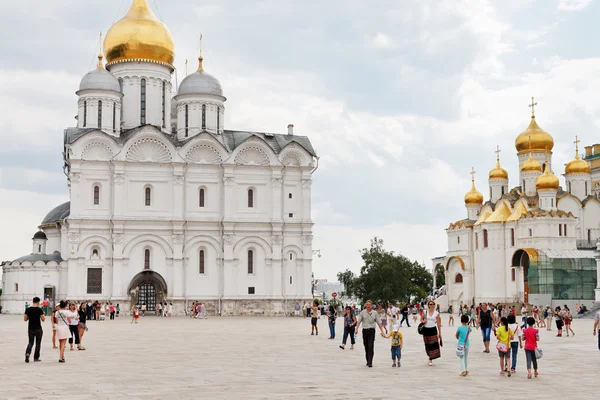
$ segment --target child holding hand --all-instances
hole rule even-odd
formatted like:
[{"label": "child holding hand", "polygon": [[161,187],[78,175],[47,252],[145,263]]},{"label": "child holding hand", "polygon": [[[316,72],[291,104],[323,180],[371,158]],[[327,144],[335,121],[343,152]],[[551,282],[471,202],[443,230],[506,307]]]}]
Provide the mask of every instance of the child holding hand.
[{"label": "child holding hand", "polygon": [[391,338],[391,351],[393,363],[392,367],[400,367],[401,351],[403,343],[403,336],[400,330],[399,324],[395,324],[392,329],[385,337],[387,338]]}]

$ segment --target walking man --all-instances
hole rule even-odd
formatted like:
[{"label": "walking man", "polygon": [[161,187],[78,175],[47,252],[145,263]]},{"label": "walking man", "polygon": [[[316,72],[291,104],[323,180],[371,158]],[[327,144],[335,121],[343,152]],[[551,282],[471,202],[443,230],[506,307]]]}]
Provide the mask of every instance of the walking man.
[{"label": "walking man", "polygon": [[357,334],[362,323],[363,327],[362,333],[363,337],[363,342],[365,349],[366,362],[367,367],[372,367],[372,363],[374,354],[375,326],[378,326],[382,336],[385,337],[379,314],[376,310],[373,310],[373,305],[371,300],[367,300],[365,304],[365,309],[358,314],[355,332]]},{"label": "walking man", "polygon": [[32,307],[29,307],[25,312],[24,321],[28,323],[28,345],[26,349],[25,362],[29,363],[31,351],[35,340],[35,345],[34,362],[41,362],[40,355],[42,335],[43,334],[41,322],[45,322],[45,316],[43,311],[40,307],[40,297],[34,297]]},{"label": "walking man", "polygon": [[407,304],[405,304],[401,310],[402,318],[401,323],[400,321],[400,326],[402,326],[402,324],[405,320],[408,328],[409,327],[410,327],[408,316],[409,310],[409,305]]}]

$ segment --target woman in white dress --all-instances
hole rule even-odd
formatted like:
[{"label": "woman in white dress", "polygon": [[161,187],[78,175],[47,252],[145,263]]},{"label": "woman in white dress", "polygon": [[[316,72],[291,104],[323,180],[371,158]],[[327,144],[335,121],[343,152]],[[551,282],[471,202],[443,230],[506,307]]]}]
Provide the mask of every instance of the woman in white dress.
[{"label": "woman in white dress", "polygon": [[71,317],[70,312],[66,309],[67,305],[66,301],[62,300],[59,305],[59,309],[56,311],[55,316],[56,336],[59,341],[59,348],[60,354],[59,359],[59,363],[65,363],[65,355],[64,355],[67,339],[71,336],[71,332],[69,326],[71,321]]},{"label": "woman in white dress", "polygon": [[172,317],[173,315],[173,304],[171,303],[169,303],[168,308],[168,317]]}]

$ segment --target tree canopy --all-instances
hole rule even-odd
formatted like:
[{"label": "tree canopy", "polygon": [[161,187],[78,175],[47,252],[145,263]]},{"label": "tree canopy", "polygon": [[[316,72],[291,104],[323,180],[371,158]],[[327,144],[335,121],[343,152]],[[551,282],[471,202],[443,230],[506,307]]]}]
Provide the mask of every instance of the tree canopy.
[{"label": "tree canopy", "polygon": [[337,274],[338,280],[345,286],[343,297],[354,297],[365,301],[369,298],[376,303],[386,305],[391,303],[395,304],[423,298],[432,290],[433,276],[424,266],[401,255],[384,249],[384,243],[382,239],[375,237],[371,240],[370,248],[361,249],[361,255],[364,264],[358,276],[348,269]]}]

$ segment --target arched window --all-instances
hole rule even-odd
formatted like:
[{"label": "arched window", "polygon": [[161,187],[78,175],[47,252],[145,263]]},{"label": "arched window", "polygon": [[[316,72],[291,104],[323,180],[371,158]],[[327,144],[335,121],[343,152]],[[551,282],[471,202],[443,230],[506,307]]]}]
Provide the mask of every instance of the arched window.
[{"label": "arched window", "polygon": [[292,276],[290,276],[289,280],[290,278],[290,286],[292,284],[293,280],[292,281]]},{"label": "arched window", "polygon": [[489,194],[491,200],[492,197],[492,187],[489,188]]},{"label": "arched window", "polygon": [[588,194],[588,183],[586,180],[585,185],[585,195],[587,198]]},{"label": "arched window", "polygon": [[457,244],[460,244],[460,236],[457,236]]},{"label": "arched window", "polygon": [[525,180],[523,180],[522,185],[522,192],[525,192],[526,188],[525,184]]},{"label": "arched window", "polygon": [[93,249],[92,252],[92,257],[99,257],[99,254],[98,249]]},{"label": "arched window", "polygon": [[[120,110],[120,115],[121,121],[123,118],[123,95],[120,100],[121,109]],[[121,78],[118,79],[119,83],[120,89],[121,94],[123,94],[123,79]]]},{"label": "arched window", "polygon": [[220,109],[221,108],[217,107],[217,132],[221,131],[220,130]]},{"label": "arched window", "polygon": [[501,195],[503,196],[505,193],[505,188],[503,185],[501,188]]},{"label": "arched window", "polygon": [[515,245],[515,232],[514,228],[511,228],[511,246],[514,247]]},{"label": "arched window", "polygon": [[205,207],[205,190],[204,188],[200,188],[199,193],[199,207]]},{"label": "arched window", "polygon": [[478,249],[478,233],[475,233],[475,248]]},{"label": "arched window", "polygon": [[98,128],[102,128],[102,101],[99,100],[98,103]]},{"label": "arched window", "polygon": [[83,127],[86,127],[87,123],[87,101],[85,101],[83,102],[84,106],[83,124]]},{"label": "arched window", "polygon": [[93,191],[93,204],[95,205],[99,205],[100,195],[100,190],[99,186],[94,186]]},{"label": "arched window", "polygon": [[204,103],[202,106],[202,129],[205,130],[206,128],[206,106]]},{"label": "arched window", "polygon": [[511,271],[511,281],[514,282],[516,281],[516,272],[515,268],[512,268]]},{"label": "arched window", "polygon": [[43,246],[39,245],[38,246],[38,252],[42,253],[41,252],[41,247]]},{"label": "arched window", "polygon": [[461,275],[460,273],[455,276],[455,280],[454,283],[463,283],[463,278],[462,273]]},{"label": "arched window", "polygon": [[591,229],[588,229],[587,232],[587,239],[588,243],[591,243],[592,242],[591,237]]},{"label": "arched window", "polygon": [[567,224],[564,224],[564,229],[563,227],[564,235],[564,236],[568,236],[567,233]]},{"label": "arched window", "polygon": [[151,189],[150,187],[146,187],[145,190],[145,204],[146,206],[150,206],[151,204]]},{"label": "arched window", "polygon": [[166,83],[164,80],[162,83],[162,126],[163,128],[166,127]]},{"label": "arched window", "polygon": [[116,130],[116,102],[113,102],[113,107],[112,122],[113,132],[117,131]]},{"label": "arched window", "polygon": [[254,206],[254,190],[252,189],[248,189],[248,208],[253,208]]},{"label": "arched window", "polygon": [[569,193],[572,193],[572,187],[571,182],[568,182],[568,189]]},{"label": "arched window", "polygon": [[204,250],[200,250],[199,253],[199,273],[201,274],[205,274],[205,252]]},{"label": "arched window", "polygon": [[145,249],[144,254],[144,269],[150,269],[150,249]]},{"label": "arched window", "polygon": [[141,83],[141,90],[140,95],[141,93],[140,112],[140,123],[145,125],[146,121],[146,80],[142,78]]},{"label": "arched window", "polygon": [[487,229],[484,229],[483,232],[483,247],[486,248],[488,247],[488,233]]},{"label": "arched window", "polygon": [[254,254],[253,250],[248,250],[247,257],[247,268],[248,274],[254,274]]},{"label": "arched window", "polygon": [[559,224],[559,236],[562,236],[562,224]]},{"label": "arched window", "polygon": [[188,137],[189,119],[189,109],[187,103],[185,106],[185,137]]}]

